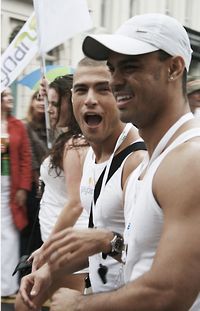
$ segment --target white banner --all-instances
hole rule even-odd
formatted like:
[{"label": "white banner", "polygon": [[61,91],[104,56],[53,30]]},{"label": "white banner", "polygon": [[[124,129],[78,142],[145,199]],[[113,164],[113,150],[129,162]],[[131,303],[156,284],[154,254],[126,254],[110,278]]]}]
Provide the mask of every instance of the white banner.
[{"label": "white banner", "polygon": [[29,63],[33,57],[34,57],[38,50],[37,36],[36,29],[36,23],[35,14],[33,13],[16,36],[9,46],[6,50],[1,57],[1,92],[13,82],[20,74],[23,70]]},{"label": "white banner", "polygon": [[86,1],[84,0],[34,0],[34,6],[37,22],[38,31],[39,49],[41,54],[45,53],[64,42],[66,40],[72,37],[76,34],[87,30],[92,27],[92,22],[87,5]]}]

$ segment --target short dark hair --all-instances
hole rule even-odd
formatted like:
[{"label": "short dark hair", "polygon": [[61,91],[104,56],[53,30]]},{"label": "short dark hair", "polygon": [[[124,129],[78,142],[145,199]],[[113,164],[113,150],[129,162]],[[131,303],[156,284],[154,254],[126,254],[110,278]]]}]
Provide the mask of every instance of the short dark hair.
[{"label": "short dark hair", "polygon": [[88,57],[84,57],[84,58],[80,60],[77,67],[85,66],[92,67],[90,66],[94,67],[97,67],[105,65],[106,67],[106,61],[101,61],[92,59]]}]

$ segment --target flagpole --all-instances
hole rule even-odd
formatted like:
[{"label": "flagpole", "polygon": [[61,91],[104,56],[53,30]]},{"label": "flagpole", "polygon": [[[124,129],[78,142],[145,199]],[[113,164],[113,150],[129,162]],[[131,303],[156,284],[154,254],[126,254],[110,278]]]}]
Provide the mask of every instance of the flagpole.
[{"label": "flagpole", "polygon": [[[40,7],[40,5],[42,9],[43,2],[38,0],[33,0],[34,7],[35,11],[36,21],[37,32],[38,42],[39,54],[40,60],[41,78],[42,79],[46,72],[45,56],[45,52],[42,50],[41,45],[41,35],[40,31],[41,27],[40,23],[40,19],[39,15]],[[48,111],[48,103],[47,96],[44,96],[45,115],[46,132],[47,138],[47,145],[50,150],[52,147],[52,138],[50,124],[49,116]]]},{"label": "flagpole", "polygon": [[[47,145],[50,150],[52,147],[52,133],[50,125],[49,115],[48,110],[48,101],[47,96],[44,96],[45,115],[46,132],[47,138]],[[41,53],[40,57],[41,69],[41,79],[44,75],[45,77],[46,72],[45,55],[44,53]]]}]

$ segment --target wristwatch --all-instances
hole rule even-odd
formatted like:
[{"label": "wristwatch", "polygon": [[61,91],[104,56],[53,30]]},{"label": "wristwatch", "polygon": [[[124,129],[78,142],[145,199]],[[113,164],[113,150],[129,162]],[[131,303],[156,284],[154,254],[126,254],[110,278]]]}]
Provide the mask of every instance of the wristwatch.
[{"label": "wristwatch", "polygon": [[124,249],[124,240],[121,234],[117,233],[118,232],[113,232],[114,236],[112,240],[110,241],[111,247],[111,251],[108,253],[102,253],[102,257],[105,259],[107,256],[107,255],[111,256],[115,256],[119,254],[121,254]]}]

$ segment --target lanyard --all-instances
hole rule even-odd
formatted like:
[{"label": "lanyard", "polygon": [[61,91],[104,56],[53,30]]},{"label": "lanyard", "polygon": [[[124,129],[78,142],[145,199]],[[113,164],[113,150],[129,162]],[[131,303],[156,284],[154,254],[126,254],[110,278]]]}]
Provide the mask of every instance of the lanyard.
[{"label": "lanyard", "polygon": [[194,118],[193,114],[190,112],[181,117],[175,124],[173,124],[161,139],[157,145],[150,159],[148,155],[145,158],[143,162],[143,168],[146,166],[147,169],[153,162],[162,152],[171,138],[180,127],[185,123],[190,120]]}]

